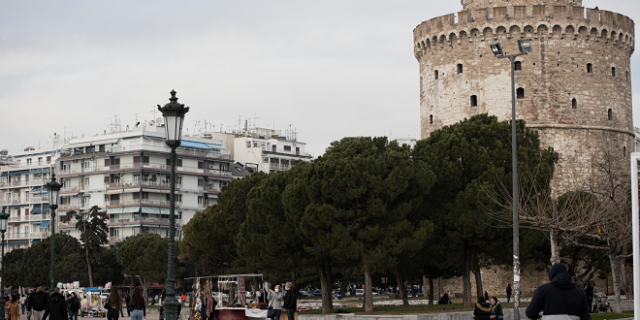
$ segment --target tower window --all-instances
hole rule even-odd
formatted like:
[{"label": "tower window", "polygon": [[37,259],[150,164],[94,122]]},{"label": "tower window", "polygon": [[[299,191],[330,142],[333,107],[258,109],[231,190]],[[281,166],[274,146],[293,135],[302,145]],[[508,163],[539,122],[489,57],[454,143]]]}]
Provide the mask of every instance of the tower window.
[{"label": "tower window", "polygon": [[572,99],[572,109],[577,109],[577,101],[574,97],[574,99]]},{"label": "tower window", "polygon": [[623,149],[623,157],[626,157],[626,146],[624,146]]},{"label": "tower window", "polygon": [[590,62],[588,65],[587,63],[587,72],[589,73],[593,73],[593,66]]},{"label": "tower window", "polygon": [[515,64],[515,70],[517,71],[521,71],[522,69],[522,63],[520,61],[516,61]]},{"label": "tower window", "polygon": [[463,66],[462,64],[458,64],[457,66],[457,70],[458,74],[462,74],[463,72]]},{"label": "tower window", "polygon": [[616,68],[614,67],[612,67],[611,71],[612,69],[612,77],[615,77],[616,75]]},{"label": "tower window", "polygon": [[476,95],[472,95],[470,98],[470,101],[471,107],[477,107],[477,97]]},{"label": "tower window", "polygon": [[608,120],[612,120],[612,109],[608,109]]},{"label": "tower window", "polygon": [[525,96],[525,90],[522,88],[518,88],[516,91],[517,100],[518,99],[523,99]]},{"label": "tower window", "polygon": [[438,80],[439,74],[438,70],[435,70],[435,80]]},{"label": "tower window", "polygon": [[430,124],[433,124],[433,115],[428,116],[430,117]]}]

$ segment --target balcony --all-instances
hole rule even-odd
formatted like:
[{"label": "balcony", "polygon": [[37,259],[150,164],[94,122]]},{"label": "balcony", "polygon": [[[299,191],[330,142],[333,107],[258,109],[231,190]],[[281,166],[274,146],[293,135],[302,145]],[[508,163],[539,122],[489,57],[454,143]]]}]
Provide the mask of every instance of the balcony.
[{"label": "balcony", "polygon": [[67,192],[80,191],[84,190],[84,186],[82,185],[74,185],[72,186],[63,186],[60,191],[63,192]]},{"label": "balcony", "polygon": [[82,203],[80,202],[72,202],[68,203],[63,203],[59,205],[58,209],[61,210],[68,210],[79,209],[84,207]]},{"label": "balcony", "polygon": [[[123,182],[114,182],[107,185],[108,188],[130,188],[147,187],[152,188],[169,189],[170,185],[167,181],[153,181],[149,180],[147,181],[137,180],[139,181]],[[176,184],[176,188],[180,188],[182,184]]]},{"label": "balcony", "polygon": [[[110,218],[109,223],[132,224],[141,224],[145,223],[158,224],[164,224],[169,225],[169,218],[162,218],[142,217],[138,217],[134,218]],[[182,219],[175,219],[175,225],[177,226],[182,224]]]},{"label": "balcony", "polygon": [[[155,142],[139,142],[137,143],[133,143],[113,146],[112,149],[107,149],[103,151],[86,152],[76,153],[70,150],[65,150],[60,154],[60,158],[65,158],[79,156],[89,154],[107,154],[127,151],[127,152],[140,150],[145,151],[143,150],[166,153],[169,154],[172,150],[162,142],[153,143]],[[229,159],[230,154],[223,154],[219,152],[209,151],[200,149],[180,147],[175,151],[179,155],[197,157],[221,159]]]},{"label": "balcony", "polygon": [[0,170],[15,169],[24,168],[28,169],[36,167],[50,166],[54,163],[53,159],[52,161],[44,161],[32,163],[19,163],[7,165],[4,165],[0,166]]},{"label": "balcony", "polygon": [[[149,170],[155,170],[163,172],[170,173],[170,165],[154,163],[136,162],[138,163],[128,163],[106,166],[101,166],[89,168],[81,168],[62,170],[60,171],[59,176],[79,174],[90,172],[122,171],[146,169]],[[209,175],[227,176],[231,178],[232,174],[230,171],[225,171],[192,167],[179,166],[175,168],[177,172],[194,173]]]},{"label": "balcony", "polygon": [[7,235],[7,239],[11,240],[20,239],[40,239],[45,238],[50,236],[50,232],[32,232],[28,233],[8,233]]},{"label": "balcony", "polygon": [[209,185],[202,187],[202,189],[209,192],[213,192],[217,193],[221,192],[221,188],[217,186]]},{"label": "balcony", "polygon": [[30,197],[29,198],[29,202],[33,204],[36,203],[48,203],[49,201],[49,200],[48,196],[32,196]]},{"label": "balcony", "polygon": [[[130,199],[128,200],[115,200],[107,201],[106,204],[107,207],[119,206],[136,205],[141,205],[160,206],[164,206],[168,207],[169,205],[169,201],[161,200],[139,199]],[[176,202],[176,206],[178,206],[179,202]]]}]

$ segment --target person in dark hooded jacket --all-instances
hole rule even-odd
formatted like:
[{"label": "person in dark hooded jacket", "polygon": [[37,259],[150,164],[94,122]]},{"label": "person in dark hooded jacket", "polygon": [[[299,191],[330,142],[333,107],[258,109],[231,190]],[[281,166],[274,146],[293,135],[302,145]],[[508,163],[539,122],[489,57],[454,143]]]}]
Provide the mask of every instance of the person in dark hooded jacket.
[{"label": "person in dark hooded jacket", "polygon": [[485,298],[482,296],[477,297],[477,302],[474,309],[473,314],[475,316],[475,320],[490,320],[491,312],[491,308],[490,304],[486,302]]},{"label": "person in dark hooded jacket", "polygon": [[585,293],[575,285],[571,278],[567,268],[564,264],[556,263],[551,269],[548,275],[551,283],[542,285],[537,288],[531,301],[526,310],[526,314],[529,319],[538,319],[541,311],[543,313],[542,320],[591,320],[588,303]]},{"label": "person in dark hooded jacket", "polygon": [[297,300],[298,290],[293,286],[292,282],[287,282],[285,286],[285,293],[284,297],[283,308],[287,310],[287,314],[288,320],[295,320],[295,313],[297,309]]},{"label": "person in dark hooded jacket", "polygon": [[67,308],[67,303],[64,296],[60,292],[60,288],[55,288],[53,294],[49,297],[42,320],[46,320],[49,315],[51,320],[69,320],[69,316]]}]

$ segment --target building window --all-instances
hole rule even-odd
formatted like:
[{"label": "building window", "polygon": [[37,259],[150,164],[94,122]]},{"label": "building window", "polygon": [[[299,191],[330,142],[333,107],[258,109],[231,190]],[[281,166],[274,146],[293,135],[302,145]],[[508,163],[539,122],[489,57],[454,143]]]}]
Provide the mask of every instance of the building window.
[{"label": "building window", "polygon": [[439,74],[438,70],[435,70],[435,80],[438,80]]},{"label": "building window", "polygon": [[589,73],[593,73],[593,66],[590,62],[588,65],[587,63],[587,72]]},{"label": "building window", "polygon": [[429,116],[430,120],[430,123],[432,126],[433,122],[433,115],[431,115]]},{"label": "building window", "polygon": [[463,64],[458,64],[457,66],[457,70],[458,74],[462,74],[463,72]]},{"label": "building window", "polygon": [[624,146],[623,149],[623,157],[626,157],[626,146]]},{"label": "building window", "polygon": [[522,88],[518,88],[516,91],[517,100],[518,99],[524,99],[525,95],[525,90]]},{"label": "building window", "polygon": [[577,109],[577,101],[574,97],[574,99],[572,99],[572,109]]},{"label": "building window", "polygon": [[517,71],[521,71],[522,69],[522,63],[520,61],[516,61],[515,64],[515,70]]},{"label": "building window", "polygon": [[608,120],[612,120],[612,109],[608,109]]},{"label": "building window", "polygon": [[90,182],[90,179],[89,178],[85,178],[84,180],[84,184],[85,186],[89,186]]},{"label": "building window", "polygon": [[276,152],[277,150],[277,146],[276,145],[272,145],[272,152]]},{"label": "building window", "polygon": [[198,204],[203,204],[204,202],[204,197],[202,196],[198,196]]},{"label": "building window", "polygon": [[616,75],[616,68],[614,67],[612,67],[612,77],[615,77]]},{"label": "building window", "polygon": [[32,163],[32,159],[30,158],[26,160],[27,165],[31,165]]},{"label": "building window", "polygon": [[204,179],[198,179],[198,186],[200,187],[204,186]]},{"label": "building window", "polygon": [[291,150],[291,146],[284,146],[284,151],[286,151],[290,152]]},{"label": "building window", "polygon": [[88,162],[84,162],[84,168],[90,168],[90,164],[92,163]]},{"label": "building window", "polygon": [[476,95],[472,95],[470,98],[470,101],[471,107],[477,107],[478,104],[477,100],[477,96]]}]

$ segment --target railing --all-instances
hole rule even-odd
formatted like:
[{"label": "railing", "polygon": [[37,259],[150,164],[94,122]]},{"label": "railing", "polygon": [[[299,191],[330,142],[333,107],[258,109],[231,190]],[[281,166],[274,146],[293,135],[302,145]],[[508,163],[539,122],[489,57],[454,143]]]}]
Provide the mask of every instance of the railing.
[{"label": "railing", "polygon": [[9,219],[10,222],[16,222],[25,221],[29,221],[29,216],[10,216]]},{"label": "railing", "polygon": [[42,162],[28,163],[20,163],[5,165],[0,166],[0,169],[17,168],[23,168],[40,167],[50,165],[54,163],[54,161],[40,161]]},{"label": "railing", "polygon": [[10,239],[27,239],[31,238],[28,236],[31,234],[27,233],[8,233],[7,238]]},{"label": "railing", "polygon": [[125,237],[123,236],[117,235],[119,236],[111,236],[110,234],[109,238],[109,242],[121,242],[125,240]]},{"label": "railing", "polygon": [[[169,218],[161,218],[141,217],[138,217],[134,218],[110,218],[109,223],[152,223],[169,224]],[[175,219],[175,223],[176,225],[180,225],[183,221],[180,219]]]},{"label": "railing", "polygon": [[48,196],[32,196],[29,198],[29,202],[32,203],[48,203],[49,201],[49,200]]},{"label": "railing", "polygon": [[[165,181],[155,181],[147,180],[149,181],[138,180],[140,181],[122,182],[114,182],[108,184],[108,188],[120,188],[118,187],[126,188],[147,187],[151,187],[169,188],[170,186],[169,182]],[[176,183],[176,188],[180,188],[181,184]]]},{"label": "railing", "polygon": [[28,200],[23,198],[19,198],[15,199],[5,200],[0,201],[0,206],[5,205],[10,205],[26,203],[28,202]]},{"label": "railing", "polygon": [[50,236],[50,232],[33,232],[29,233],[8,233],[7,236],[8,239],[36,239],[45,238]]},{"label": "railing", "polygon": [[[100,154],[117,152],[139,150],[143,150],[156,151],[170,153],[171,149],[163,143],[132,143],[127,145],[121,145],[113,146],[113,148],[102,151],[85,152],[65,151],[61,152],[60,157],[62,158],[88,154]],[[223,154],[219,152],[209,151],[193,148],[178,147],[176,151],[177,154],[182,155],[222,159],[229,159],[229,154]]]},{"label": "railing", "polygon": [[[136,163],[129,163],[106,166],[100,166],[89,168],[82,168],[62,170],[60,172],[61,175],[76,174],[87,172],[96,172],[116,170],[143,169],[154,169],[170,172],[170,166],[163,164],[156,164],[150,163],[138,162]],[[191,172],[215,175],[230,176],[233,174],[229,171],[224,171],[212,169],[208,169],[193,167],[176,166],[176,172]]]},{"label": "railing", "polygon": [[[124,205],[148,205],[165,206],[169,206],[169,201],[161,200],[139,199],[131,199],[127,200],[115,200],[107,201],[106,204],[107,206]],[[176,202],[176,205],[178,205],[178,202]]]},{"label": "railing", "polygon": [[63,186],[60,191],[64,192],[73,191],[79,191],[84,190],[84,185],[75,185],[71,186]]},{"label": "railing", "polygon": [[78,209],[83,207],[82,203],[76,202],[72,202],[70,203],[60,204],[58,208],[60,210],[65,210],[69,209],[78,208]]},{"label": "railing", "polygon": [[203,189],[207,191],[216,192],[221,192],[221,188],[217,186],[207,185],[208,186],[204,186]]}]

